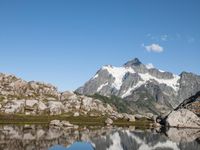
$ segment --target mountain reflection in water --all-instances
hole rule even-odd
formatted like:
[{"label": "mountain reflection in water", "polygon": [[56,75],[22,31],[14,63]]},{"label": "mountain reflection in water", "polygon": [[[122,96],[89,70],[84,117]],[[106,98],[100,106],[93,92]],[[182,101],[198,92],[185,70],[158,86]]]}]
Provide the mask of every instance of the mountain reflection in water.
[{"label": "mountain reflection in water", "polygon": [[82,142],[75,142],[75,143],[66,148],[67,147],[64,147],[60,145],[56,145],[49,149],[50,150],[94,150],[94,149],[90,143]]},{"label": "mountain reflection in water", "polygon": [[26,125],[22,126],[18,125],[2,125],[0,128],[0,150],[64,150],[103,150],[195,150],[200,149],[200,130],[196,129],[181,129],[171,128],[165,132],[161,132],[158,130],[149,130],[151,129],[144,130],[140,130],[133,127],[128,128],[108,127],[91,127],[89,128],[83,127],[75,130],[75,129],[66,128],[64,129],[52,127],[36,125]]}]

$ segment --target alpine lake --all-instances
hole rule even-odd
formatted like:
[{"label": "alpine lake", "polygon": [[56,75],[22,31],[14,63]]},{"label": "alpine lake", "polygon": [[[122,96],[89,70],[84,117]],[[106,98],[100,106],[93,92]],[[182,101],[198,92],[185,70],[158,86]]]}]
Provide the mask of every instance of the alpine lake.
[{"label": "alpine lake", "polygon": [[200,129],[194,129],[160,128],[154,128],[147,126],[143,124],[127,125],[118,123],[112,126],[98,125],[80,123],[74,127],[67,127],[63,128],[54,126],[53,127],[48,124],[39,122],[35,123],[25,122],[20,124],[15,122],[9,123],[1,122],[0,127],[0,150],[200,150]]}]

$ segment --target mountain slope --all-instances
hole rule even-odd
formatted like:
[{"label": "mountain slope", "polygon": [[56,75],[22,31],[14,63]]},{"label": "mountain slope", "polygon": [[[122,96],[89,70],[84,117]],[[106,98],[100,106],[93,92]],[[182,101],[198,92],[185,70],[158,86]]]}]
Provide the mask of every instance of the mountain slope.
[{"label": "mountain slope", "polygon": [[105,116],[122,117],[116,110],[116,108],[111,105],[102,102],[98,99],[76,94],[72,92],[59,92],[56,87],[52,85],[39,82],[32,81],[28,82],[16,77],[13,75],[9,75],[0,73],[0,114],[14,114],[37,115],[55,115],[68,114],[74,116]]},{"label": "mountain slope", "polygon": [[191,73],[183,72],[180,76],[154,68],[150,68],[145,65],[141,63],[139,59],[136,58],[126,63],[121,67],[115,67],[110,65],[102,67],[96,74],[96,75],[87,82],[81,87],[76,90],[76,92],[81,94],[92,95],[96,93],[109,97],[113,95],[120,97],[124,99],[124,101],[128,101],[132,107],[136,107],[136,110],[140,104],[145,110],[147,106],[142,106],[147,102],[153,104],[150,109],[143,111],[146,112],[152,112],[151,109],[161,112],[159,113],[164,113],[169,110],[176,107],[185,99],[193,95],[200,90],[200,76]]}]

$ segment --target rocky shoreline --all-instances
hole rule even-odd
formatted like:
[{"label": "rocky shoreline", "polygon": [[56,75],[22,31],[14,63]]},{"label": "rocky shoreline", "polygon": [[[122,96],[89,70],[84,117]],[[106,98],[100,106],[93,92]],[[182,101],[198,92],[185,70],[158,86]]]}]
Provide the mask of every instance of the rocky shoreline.
[{"label": "rocky shoreline", "polygon": [[17,123],[24,122],[48,123],[53,120],[67,121],[81,123],[85,123],[109,125],[118,124],[126,125],[130,125],[139,120],[146,120],[150,125],[155,127],[160,126],[184,128],[200,128],[200,92],[193,96],[185,100],[175,109],[168,114],[162,117],[157,117],[153,113],[137,114],[131,114],[119,112],[117,108],[111,103],[104,102],[96,98],[90,97],[72,92],[67,91],[63,92],[59,92],[56,87],[52,86],[52,85],[39,82],[32,81],[28,82],[16,77],[12,75],[0,74],[0,116],[1,120],[0,123],[6,123],[13,122]]},{"label": "rocky shoreline", "polygon": [[[86,122],[97,123],[102,124],[102,122],[106,124],[113,124],[114,122],[118,122],[122,124],[130,124],[136,120],[139,120],[143,118],[151,119],[145,116],[136,115],[125,113],[119,113],[116,107],[105,102],[103,102],[98,99],[82,95],[67,91],[63,92],[59,92],[56,87],[52,86],[52,85],[39,82],[32,81],[28,82],[14,76],[5,74],[0,74],[0,118],[2,118],[0,122],[4,123],[8,123],[14,121],[15,123],[20,122],[35,122],[48,123],[52,120],[68,120],[73,122],[79,122],[83,123]],[[100,118],[99,120],[95,118]]]},{"label": "rocky shoreline", "polygon": [[193,128],[200,129],[200,92],[198,92],[193,96],[185,100],[175,109],[166,116],[157,118],[157,122],[166,127],[170,127],[185,128]]}]

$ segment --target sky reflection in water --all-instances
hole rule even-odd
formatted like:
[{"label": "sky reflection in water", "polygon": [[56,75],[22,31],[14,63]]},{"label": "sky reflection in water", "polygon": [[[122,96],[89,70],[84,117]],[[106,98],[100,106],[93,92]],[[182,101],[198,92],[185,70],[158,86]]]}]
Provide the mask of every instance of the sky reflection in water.
[{"label": "sky reflection in water", "polygon": [[110,126],[102,127],[79,127],[79,129],[67,128],[58,128],[46,126],[38,125],[0,125],[0,150],[6,149],[7,150],[29,150],[33,149],[50,150],[110,150],[162,150],[166,149],[175,150],[195,150],[200,149],[200,129],[184,129],[170,128],[166,130],[154,129],[141,129],[134,127],[108,127]]},{"label": "sky reflection in water", "polygon": [[82,142],[76,142],[70,146],[66,148],[66,147],[60,145],[56,145],[49,149],[50,150],[94,150],[91,144],[90,143]]}]

